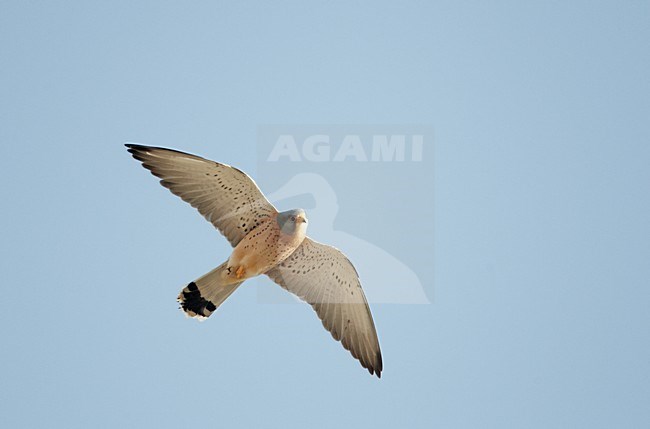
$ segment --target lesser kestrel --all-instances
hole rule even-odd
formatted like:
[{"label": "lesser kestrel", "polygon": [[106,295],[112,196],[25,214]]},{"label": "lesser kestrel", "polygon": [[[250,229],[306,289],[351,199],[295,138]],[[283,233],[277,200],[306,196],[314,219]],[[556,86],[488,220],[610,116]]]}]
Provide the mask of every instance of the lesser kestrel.
[{"label": "lesser kestrel", "polygon": [[307,218],[305,211],[301,209],[279,212],[265,197],[252,179],[238,168],[174,150],[127,144],[128,151],[154,175],[161,178],[160,183],[195,208],[225,236],[234,248],[229,258],[215,269],[187,285],[177,297],[183,311],[191,317],[208,318],[246,279],[263,274],[311,305],[328,331],[371,373],[381,377],[382,357],[372,316],[354,266],[339,249],[315,241],[306,236]]}]

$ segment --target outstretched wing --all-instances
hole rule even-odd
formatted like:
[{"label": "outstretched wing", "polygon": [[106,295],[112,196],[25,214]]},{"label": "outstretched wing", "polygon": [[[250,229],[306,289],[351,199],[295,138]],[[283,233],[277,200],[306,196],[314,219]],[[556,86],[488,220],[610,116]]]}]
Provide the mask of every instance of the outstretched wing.
[{"label": "outstretched wing", "polygon": [[372,316],[355,269],[352,264],[343,253],[333,247],[306,238],[296,251],[281,263],[266,273],[274,281],[303,300],[311,304],[325,327],[337,341],[341,341],[343,345],[371,374],[375,373],[380,378],[383,365],[380,348]]},{"label": "outstretched wing", "polygon": [[189,154],[168,149],[126,144],[128,150],[136,160],[140,161],[154,175],[162,179],[160,183],[176,195],[193,206],[226,237],[234,248],[248,232],[258,226],[260,222],[266,218],[275,216],[278,212],[264,196],[253,180],[243,172],[233,167]]}]

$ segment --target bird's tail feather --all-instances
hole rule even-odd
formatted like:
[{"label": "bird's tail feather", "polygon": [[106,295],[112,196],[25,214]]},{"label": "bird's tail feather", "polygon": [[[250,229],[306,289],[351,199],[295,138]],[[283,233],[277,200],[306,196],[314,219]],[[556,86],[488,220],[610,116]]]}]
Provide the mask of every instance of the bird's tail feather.
[{"label": "bird's tail feather", "polygon": [[242,282],[232,282],[227,273],[227,261],[223,264],[194,281],[182,290],[177,298],[181,308],[189,317],[195,317],[201,319],[209,317],[236,289]]}]

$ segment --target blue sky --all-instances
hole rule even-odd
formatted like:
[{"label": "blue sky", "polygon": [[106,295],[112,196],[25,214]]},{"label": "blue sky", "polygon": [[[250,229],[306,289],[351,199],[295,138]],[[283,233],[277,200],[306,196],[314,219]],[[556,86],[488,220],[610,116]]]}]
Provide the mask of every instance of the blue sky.
[{"label": "blue sky", "polygon": [[[0,175],[3,199],[0,271],[5,302],[0,317],[0,427],[175,427],[199,424],[209,427],[540,427],[644,427],[650,425],[649,263],[650,103],[649,3],[645,2],[329,2],[325,5],[302,2],[3,2],[0,7]],[[407,192],[432,195],[406,219],[391,217],[391,203],[379,215],[361,205],[341,205],[343,227],[396,253],[421,275],[431,305],[377,304],[372,305],[384,357],[382,380],[369,376],[324,330],[309,306],[262,303],[257,290],[274,286],[264,279],[242,288],[205,324],[183,318],[174,299],[181,287],[227,258],[229,245],[199,215],[160,186],[124,151],[124,141],[176,148],[235,165],[255,177],[265,167],[259,156],[258,127],[264,124],[424,124],[434,130],[431,179],[413,183]],[[420,223],[430,242],[381,233],[404,222]],[[388,162],[372,174],[384,181],[393,166]],[[384,194],[374,189],[365,198],[379,199]]]}]

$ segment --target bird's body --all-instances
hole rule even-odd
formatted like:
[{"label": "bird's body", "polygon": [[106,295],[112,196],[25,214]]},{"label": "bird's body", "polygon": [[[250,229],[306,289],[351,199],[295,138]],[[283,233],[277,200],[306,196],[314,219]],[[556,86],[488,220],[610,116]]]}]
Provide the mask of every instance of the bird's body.
[{"label": "bird's body", "polygon": [[[304,212],[292,210],[278,214],[276,219],[271,218],[260,223],[258,227],[248,233],[236,246],[228,260],[228,266],[236,273],[241,272],[239,279],[251,278],[266,272],[291,255],[300,245],[306,236],[306,228],[307,222]],[[278,228],[279,224],[278,218],[284,218],[288,216],[299,216],[300,221],[296,228],[289,228],[291,222],[289,218],[284,229]]]},{"label": "bird's body", "polygon": [[127,144],[129,152],[155,175],[161,178],[161,184],[193,206],[225,236],[234,248],[229,258],[215,269],[187,285],[177,297],[184,312],[191,317],[208,318],[246,279],[265,274],[278,284],[312,305],[326,328],[371,373],[380,377],[383,365],[375,327],[356,271],[348,259],[337,249],[314,241],[306,236],[307,218],[302,208],[279,213],[266,199],[250,177],[238,169],[178,151]]}]

